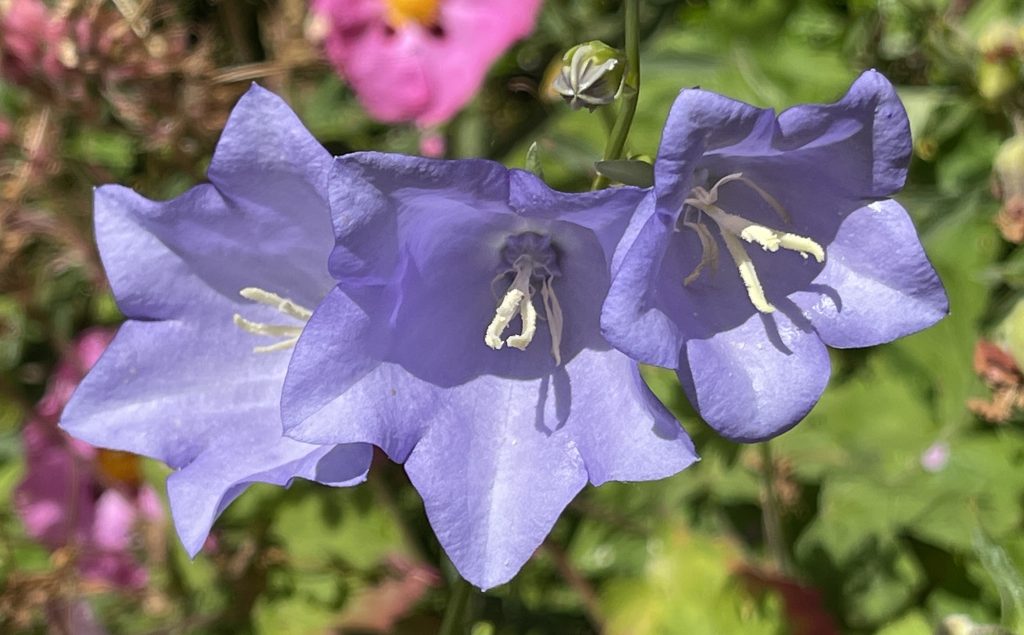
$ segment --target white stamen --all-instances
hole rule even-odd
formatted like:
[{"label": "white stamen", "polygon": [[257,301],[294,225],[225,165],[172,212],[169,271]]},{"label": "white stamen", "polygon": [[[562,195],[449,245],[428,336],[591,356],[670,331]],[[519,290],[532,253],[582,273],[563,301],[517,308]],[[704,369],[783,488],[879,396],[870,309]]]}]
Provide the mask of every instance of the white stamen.
[{"label": "white stamen", "polygon": [[300,320],[307,321],[313,315],[311,311],[297,304],[293,301],[268,291],[254,287],[248,287],[240,290],[240,294],[243,298],[273,307],[280,312]]},{"label": "white stamen", "polygon": [[313,312],[291,300],[280,296],[274,293],[255,287],[246,287],[239,292],[242,297],[252,301],[272,307],[281,313],[302,322],[302,325],[281,325],[251,321],[238,314],[234,314],[233,319],[235,325],[246,332],[262,336],[286,338],[281,341],[270,345],[258,346],[253,348],[253,353],[267,353],[290,349],[296,344],[305,324],[311,316]]},{"label": "white stamen", "polygon": [[[515,262],[514,269],[516,276],[495,312],[495,316],[487,328],[484,340],[487,345],[495,350],[500,350],[505,343],[517,349],[524,350],[534,337],[536,330],[536,311],[531,302],[530,278],[532,274],[532,264],[526,259]],[[519,335],[510,336],[507,340],[502,340],[502,334],[517,314],[521,316],[523,327]]]},{"label": "white stamen", "polygon": [[[523,256],[516,261],[511,270],[517,274],[495,311],[495,315],[485,332],[484,341],[486,345],[495,350],[500,350],[504,345],[524,351],[535,337],[537,329],[538,313],[532,301],[534,290],[530,283],[535,271],[535,262],[529,257]],[[552,353],[557,365],[561,364],[560,348],[563,328],[563,315],[556,296],[551,286],[554,275],[544,275],[540,290],[551,339]],[[522,328],[519,334],[511,335],[503,340],[502,335],[511,322],[517,315],[521,318]],[[542,265],[541,272],[548,273]]]},{"label": "white stamen", "polygon": [[782,248],[799,253],[805,260],[810,253],[819,264],[825,261],[825,254],[824,250],[818,243],[807,237],[789,233],[784,233],[779,237]]},{"label": "white stamen", "polygon": [[753,189],[786,223],[790,222],[789,215],[776,198],[741,173],[734,173],[721,178],[708,190],[700,186],[695,186],[684,203],[697,211],[697,221],[692,221],[688,211],[682,218],[682,226],[693,229],[697,234],[702,246],[702,257],[696,268],[684,280],[684,285],[688,285],[698,278],[708,264],[717,265],[718,250],[717,245],[706,226],[701,222],[700,213],[707,214],[719,228],[728,250],[737,268],[751,302],[758,311],[766,313],[774,312],[775,308],[767,299],[753,263],[739,239],[759,245],[766,251],[772,253],[777,252],[780,248],[795,252],[805,259],[812,255],[819,264],[825,261],[825,249],[811,238],[761,225],[741,216],[729,213],[717,206],[719,187],[732,182],[740,182]]},{"label": "white stamen", "polygon": [[509,336],[506,341],[509,346],[521,350],[525,350],[527,346],[531,343],[536,333],[537,319],[537,312],[531,300],[528,296],[523,296],[520,301],[519,310],[523,325],[521,334]]},{"label": "white stamen", "polygon": [[501,335],[518,311],[524,294],[519,290],[513,288],[508,290],[495,312],[495,316],[489,325],[485,334],[485,343],[494,350],[500,350],[504,344]]},{"label": "white stamen", "polygon": [[740,242],[732,233],[722,232],[727,248],[737,267],[741,278],[747,291],[748,297],[756,309],[763,313],[770,313],[775,311],[775,307],[768,302],[752,261]]},{"label": "white stamen", "polygon": [[[818,262],[824,262],[825,250],[814,241],[806,237],[762,225],[738,215],[729,213],[711,202],[717,196],[713,188],[712,193],[695,186],[693,198],[686,199],[686,203],[711,217],[719,227],[726,246],[735,263],[752,304],[761,312],[769,313],[776,309],[766,298],[751,257],[745,252],[737,237],[749,243],[760,245],[765,251],[773,253],[781,248],[799,253],[806,260],[809,254]],[[696,229],[703,251],[698,265],[683,282],[685,286],[697,278],[707,259],[714,262],[718,255],[717,251],[711,253],[700,230]],[[683,226],[693,226],[689,221],[683,221]]]},{"label": "white stamen", "polygon": [[299,339],[298,337],[293,337],[274,344],[254,347],[253,350],[254,353],[267,353],[287,350],[293,348]]}]

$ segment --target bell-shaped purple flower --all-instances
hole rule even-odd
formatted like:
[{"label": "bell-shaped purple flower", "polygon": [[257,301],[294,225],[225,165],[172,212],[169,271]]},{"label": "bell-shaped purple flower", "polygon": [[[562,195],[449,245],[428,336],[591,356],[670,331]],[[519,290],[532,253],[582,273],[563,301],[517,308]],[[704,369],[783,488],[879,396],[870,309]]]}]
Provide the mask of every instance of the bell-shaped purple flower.
[{"label": "bell-shaped purple flower", "polygon": [[609,341],[637,361],[676,369],[686,394],[705,420],[725,436],[742,441],[768,439],[788,429],[805,416],[823,392],[831,370],[826,345],[841,348],[878,345],[932,325],[947,313],[948,303],[942,285],[924,253],[907,212],[890,197],[903,186],[912,146],[906,112],[889,82],[875,71],[863,73],[841,100],[833,104],[797,106],[778,115],[699,89],[683,90],[670,111],[655,166],[655,189],[640,207],[616,253],[613,264],[614,278],[603,310],[602,327]]},{"label": "bell-shaped purple flower", "polygon": [[339,158],[329,186],[337,241],[329,265],[338,285],[316,309],[294,351],[282,402],[287,435],[312,443],[372,442],[406,467],[439,540],[464,578],[484,588],[510,580],[543,540],[563,509],[587,482],[655,480],[676,473],[696,460],[691,442],[674,419],[644,386],[635,363],[605,343],[599,328],[600,308],[610,281],[609,259],[644,191],[629,188],[577,195],[554,192],[531,174],[482,160],[442,161],[365,152]]},{"label": "bell-shaped purple flower", "polygon": [[326,185],[332,159],[279,98],[254,85],[233,111],[209,167],[209,181],[168,202],[153,202],[121,186],[103,186],[94,193],[97,242],[118,306],[128,318],[105,353],[80,386],[64,412],[61,424],[69,433],[92,444],[157,458],[177,470],[167,481],[173,518],[186,549],[193,555],[200,549],[215,518],[252,482],[286,485],[296,476],[339,487],[363,481],[372,456],[368,445],[312,445],[281,437],[280,396],[293,342],[310,312],[333,285],[326,266],[332,243]]}]

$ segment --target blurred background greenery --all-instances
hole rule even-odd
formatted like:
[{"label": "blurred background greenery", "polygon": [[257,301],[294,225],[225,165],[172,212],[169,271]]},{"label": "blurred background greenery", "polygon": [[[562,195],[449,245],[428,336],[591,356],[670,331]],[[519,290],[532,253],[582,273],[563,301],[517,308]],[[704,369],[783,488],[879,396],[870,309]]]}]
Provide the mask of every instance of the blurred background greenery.
[{"label": "blurred background greenery", "polygon": [[[897,635],[1024,632],[1024,434],[1019,406],[1024,405],[1024,248],[1024,6],[1009,0],[643,0],[641,9],[643,78],[639,108],[628,145],[630,154],[653,156],[667,111],[678,89],[697,85],[769,108],[838,98],[861,69],[878,68],[896,84],[910,114],[915,150],[908,187],[898,198],[909,209],[951,297],[951,315],[936,327],[888,346],[862,351],[833,351],[833,381],[805,422],[765,448],[728,443],[712,434],[688,406],[671,374],[651,369],[646,378],[694,437],[704,461],[665,482],[588,487],[569,508],[541,549],[513,582],[473,599],[474,633],[786,634],[877,633]],[[284,96],[332,153],[368,149],[418,153],[424,130],[372,121],[307,38],[307,3],[297,0],[192,0],[181,3],[63,0],[46,8],[79,21],[92,35],[57,47],[59,66],[25,73],[3,55],[11,32],[0,34],[0,244],[0,632],[109,633],[436,633],[455,580],[426,522],[420,501],[399,467],[379,459],[366,486],[336,490],[299,482],[288,490],[256,486],[226,512],[202,555],[190,562],[164,520],[138,531],[132,553],[148,573],[148,584],[130,589],[83,580],[74,541],[58,548],[37,543],[26,532],[13,498],[25,470],[22,429],[45,391],[56,364],[84,329],[120,322],[91,238],[91,187],[122,182],[153,198],[170,197],[200,181],[230,105],[255,80]],[[621,5],[609,0],[547,0],[535,31],[495,64],[482,91],[460,115],[438,130],[451,157],[483,156],[521,167],[533,142],[547,182],[563,190],[587,189],[606,136],[601,114],[570,110],[550,95],[550,82],[563,50],[591,38],[622,45]],[[162,486],[167,468],[144,461],[131,479],[111,475],[118,487]]]}]

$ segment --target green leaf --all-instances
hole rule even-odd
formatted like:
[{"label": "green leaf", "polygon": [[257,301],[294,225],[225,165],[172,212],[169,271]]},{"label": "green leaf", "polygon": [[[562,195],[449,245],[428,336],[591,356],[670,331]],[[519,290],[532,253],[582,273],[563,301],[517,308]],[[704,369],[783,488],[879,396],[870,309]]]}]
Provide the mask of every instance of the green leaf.
[{"label": "green leaf", "polygon": [[915,611],[906,615],[877,632],[877,635],[932,635],[933,631],[925,615],[920,612]]},{"label": "green leaf", "polygon": [[634,160],[609,160],[595,162],[595,167],[598,173],[613,181],[629,185],[646,188],[653,186],[654,180],[653,166],[646,162]]},{"label": "green leaf", "polygon": [[1024,632],[1024,583],[1021,574],[1014,566],[1005,551],[998,545],[979,527],[974,533],[974,548],[981,562],[997,587],[1001,601],[1002,617],[1001,621],[1003,625],[1017,632]]},{"label": "green leaf", "polygon": [[0,296],[0,371],[11,370],[20,363],[24,344],[26,324],[26,318],[23,307],[15,299],[5,296]]},{"label": "green leaf", "polygon": [[89,128],[72,138],[66,147],[69,155],[86,163],[104,166],[120,174],[126,175],[130,169],[134,166],[137,154],[136,137],[121,131],[104,131],[93,128]]},{"label": "green leaf", "polygon": [[734,572],[742,557],[737,545],[721,539],[690,532],[680,518],[671,518],[648,544],[648,560],[642,577],[613,578],[602,595],[602,603],[607,619],[608,634],[651,635],[669,633],[703,633],[757,635],[777,635],[780,624],[784,623],[779,597],[770,594],[765,600],[757,600],[749,594]]},{"label": "green leaf", "polygon": [[534,141],[529,147],[526,154],[525,163],[525,169],[531,172],[543,181],[544,177],[543,170],[540,159],[538,142]]}]

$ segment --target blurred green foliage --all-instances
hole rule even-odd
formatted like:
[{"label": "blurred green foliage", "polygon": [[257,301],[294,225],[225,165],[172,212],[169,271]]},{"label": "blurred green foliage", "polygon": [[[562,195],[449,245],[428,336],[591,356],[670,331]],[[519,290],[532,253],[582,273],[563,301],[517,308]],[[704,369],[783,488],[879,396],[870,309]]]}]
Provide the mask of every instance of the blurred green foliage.
[{"label": "blurred green foliage", "polygon": [[[670,480],[589,488],[568,509],[543,548],[512,583],[473,599],[476,633],[786,634],[839,632],[926,635],[946,623],[997,624],[1024,634],[1021,571],[1024,564],[1024,432],[1012,389],[979,379],[974,347],[987,338],[1024,363],[1024,253],[997,218],[1012,224],[1012,193],[1024,191],[1024,171],[992,178],[993,158],[1005,140],[1024,132],[1022,60],[992,48],[993,33],[1021,33],[1022,6],[1008,0],[705,0],[642,2],[643,76],[639,108],[628,145],[629,155],[654,156],[667,110],[679,89],[696,85],[763,106],[784,108],[799,102],[835,100],[862,68],[877,67],[895,82],[911,116],[915,151],[908,187],[901,195],[950,294],[951,316],[926,332],[868,351],[833,351],[833,383],[804,423],[772,443],[773,481],[766,487],[763,454],[716,438],[688,406],[672,373],[647,368],[647,379],[695,439],[703,461]],[[210,548],[190,562],[167,526],[162,550],[139,553],[151,570],[151,587],[138,595],[79,587],[48,553],[26,537],[10,498],[21,472],[18,431],[59,355],[82,328],[120,320],[89,238],[90,186],[119,180],[154,198],[174,195],[201,179],[218,127],[181,124],[163,141],[96,90],[70,102],[38,88],[0,84],[0,116],[19,133],[0,147],[4,195],[0,230],[0,626],[47,633],[47,598],[33,600],[32,589],[71,584],[67,597],[85,597],[111,633],[366,632],[376,627],[397,633],[436,633],[455,579],[426,523],[421,504],[399,468],[380,460],[365,487],[335,490],[299,483],[287,491],[257,486],[233,505],[219,522]],[[553,187],[586,190],[605,142],[606,122],[600,113],[573,112],[545,96],[552,66],[565,48],[588,39],[622,43],[620,4],[607,0],[548,0],[535,33],[498,62],[481,94],[442,131],[450,156],[484,156],[542,173]],[[316,136],[336,154],[361,148],[416,153],[421,133],[411,126],[385,126],[368,119],[342,81],[324,65],[276,58],[303,2],[224,2],[220,12],[196,0],[174,18],[219,43],[208,51],[212,65],[283,62],[288,69],[259,79],[291,101]],[[763,506],[770,494],[781,508],[782,562],[765,543]],[[239,18],[258,32],[257,59],[238,59],[238,31],[225,25]],[[221,98],[205,118],[218,123],[246,81],[206,86]],[[984,418],[975,405],[1008,394],[1006,416]],[[43,125],[45,161],[29,134]],[[161,484],[167,470],[150,464],[147,479]],[[176,101],[164,115],[174,124]]]}]

